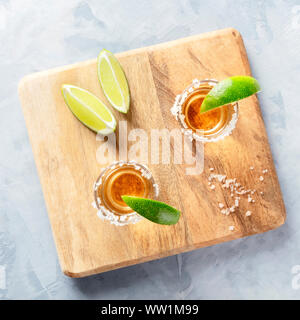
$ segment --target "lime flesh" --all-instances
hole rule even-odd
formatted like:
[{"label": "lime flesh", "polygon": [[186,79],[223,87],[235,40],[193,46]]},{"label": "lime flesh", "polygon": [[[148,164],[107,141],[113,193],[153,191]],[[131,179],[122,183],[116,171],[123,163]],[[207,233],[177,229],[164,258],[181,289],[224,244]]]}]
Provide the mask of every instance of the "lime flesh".
[{"label": "lime flesh", "polygon": [[221,81],[215,85],[205,98],[202,103],[200,113],[203,113],[208,111],[222,106],[248,97],[258,92],[260,89],[258,82],[255,78],[248,76],[234,76]]},{"label": "lime flesh", "polygon": [[95,96],[91,93],[86,90],[72,85],[64,84],[62,87],[62,91],[63,97],[66,103],[71,111],[76,117],[80,121],[87,127],[95,132],[107,135],[111,133],[115,130],[116,126],[116,121],[113,115],[106,105]]},{"label": "lime flesh", "polygon": [[126,77],[124,72],[120,64],[114,55],[109,51],[104,49],[100,53],[97,60],[98,78],[104,93],[107,99],[111,104],[114,108],[123,113],[127,113],[129,108],[130,100],[130,94],[128,85]]},{"label": "lime flesh", "polygon": [[172,225],[177,223],[180,217],[180,211],[170,206],[165,203],[159,201],[132,196],[127,196],[125,195],[121,197],[125,203],[131,208],[139,214],[145,218],[155,223],[165,225]]}]

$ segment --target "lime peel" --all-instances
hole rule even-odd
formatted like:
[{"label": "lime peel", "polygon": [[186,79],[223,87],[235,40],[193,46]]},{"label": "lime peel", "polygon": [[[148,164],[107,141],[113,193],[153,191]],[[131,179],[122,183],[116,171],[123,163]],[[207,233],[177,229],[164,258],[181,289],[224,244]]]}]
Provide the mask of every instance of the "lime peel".
[{"label": "lime peel", "polygon": [[172,225],[177,223],[180,217],[180,211],[174,208],[163,202],[155,200],[137,197],[133,196],[129,196],[123,195],[122,198],[125,203],[136,212],[145,218],[155,223],[165,225]]},{"label": "lime peel", "polygon": [[234,76],[225,79],[216,84],[207,95],[203,101],[201,108],[200,113],[203,113],[230,103],[233,103],[237,101],[248,97],[260,91],[260,86],[258,82],[255,78],[248,76]]}]

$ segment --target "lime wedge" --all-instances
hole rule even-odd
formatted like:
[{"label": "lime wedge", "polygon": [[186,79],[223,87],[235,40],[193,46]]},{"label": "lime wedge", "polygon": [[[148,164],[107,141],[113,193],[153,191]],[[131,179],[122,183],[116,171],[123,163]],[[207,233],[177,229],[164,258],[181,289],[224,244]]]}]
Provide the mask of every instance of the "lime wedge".
[{"label": "lime wedge", "polygon": [[86,90],[72,85],[64,84],[62,87],[62,91],[63,97],[65,101],[69,108],[79,121],[92,130],[100,133],[106,135],[111,133],[115,130],[116,126],[116,121],[113,115],[106,105],[102,102],[95,96]]},{"label": "lime wedge", "polygon": [[179,219],[180,215],[180,211],[170,206],[165,203],[154,200],[136,197],[134,196],[127,196],[125,195],[121,197],[125,203],[131,208],[139,214],[145,218],[155,223],[165,225],[172,225],[177,223]]},{"label": "lime wedge", "polygon": [[227,104],[232,103],[250,96],[258,92],[260,89],[258,82],[255,78],[248,76],[234,76],[221,81],[215,85],[205,98],[202,103],[200,113],[203,113],[213,109]]},{"label": "lime wedge", "polygon": [[107,50],[102,50],[98,56],[97,64],[98,72],[98,77],[102,88],[107,99],[111,104],[114,108],[123,113],[127,113],[129,108],[130,100],[130,96],[129,89],[126,77],[124,72],[120,64],[116,58],[112,53]]}]

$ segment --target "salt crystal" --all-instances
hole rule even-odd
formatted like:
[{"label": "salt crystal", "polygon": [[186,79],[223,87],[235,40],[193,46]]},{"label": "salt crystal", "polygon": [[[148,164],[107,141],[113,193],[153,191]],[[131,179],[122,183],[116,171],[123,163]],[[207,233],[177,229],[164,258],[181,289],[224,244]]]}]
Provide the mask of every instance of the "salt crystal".
[{"label": "salt crystal", "polygon": [[225,181],[226,175],[216,175],[216,179],[217,178],[219,182],[223,182],[224,179]]},{"label": "salt crystal", "polygon": [[158,184],[153,184],[155,195],[157,198],[159,194],[159,188]]},{"label": "salt crystal", "polygon": [[235,212],[235,206],[233,206],[229,209],[230,211],[231,212]]},{"label": "salt crystal", "polygon": [[211,185],[210,189],[214,190],[215,189],[215,185]]},{"label": "salt crystal", "polygon": [[230,209],[228,208],[224,209],[223,210],[222,208],[221,213],[228,216],[230,213]]},{"label": "salt crystal", "polygon": [[223,203],[219,203],[219,208],[223,208],[224,206],[224,204]]},{"label": "salt crystal", "polygon": [[265,192],[260,192],[261,195],[265,194],[263,193]]},{"label": "salt crystal", "polygon": [[261,181],[265,180],[264,179],[263,176],[260,176],[259,179]]},{"label": "salt crystal", "polygon": [[261,172],[264,174],[268,172],[268,171],[269,170],[265,169]]},{"label": "salt crystal", "polygon": [[245,215],[247,216],[251,216],[251,211],[247,211]]},{"label": "salt crystal", "polygon": [[235,229],[234,226],[229,226],[229,230],[232,231]]},{"label": "salt crystal", "polygon": [[251,165],[250,170],[254,170],[254,167],[252,166]]},{"label": "salt crystal", "polygon": [[213,171],[214,171],[214,168],[211,168],[208,170]]}]

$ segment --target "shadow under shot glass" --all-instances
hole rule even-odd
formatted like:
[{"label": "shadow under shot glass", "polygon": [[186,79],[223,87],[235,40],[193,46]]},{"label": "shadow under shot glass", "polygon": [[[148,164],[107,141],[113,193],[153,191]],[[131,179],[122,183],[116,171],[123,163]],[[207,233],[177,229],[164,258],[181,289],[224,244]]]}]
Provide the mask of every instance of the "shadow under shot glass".
[{"label": "shadow under shot glass", "polygon": [[215,142],[220,140],[231,134],[236,125],[238,117],[238,104],[237,102],[219,107],[207,112],[200,114],[201,105],[205,97],[209,92],[218,82],[217,80],[209,79],[201,80],[195,79],[181,94],[176,96],[175,102],[171,110],[172,114],[178,119],[185,135],[189,136],[192,139],[204,142]]},{"label": "shadow under shot glass", "polygon": [[113,224],[121,226],[129,224],[136,223],[142,219],[142,217],[132,210],[121,198],[122,195],[136,196],[146,198],[156,199],[159,193],[158,186],[155,182],[150,170],[145,166],[134,161],[119,161],[113,163],[104,169],[96,181],[94,187],[94,194],[95,202],[93,203],[94,207],[98,210],[97,214],[102,219],[108,220]]}]

